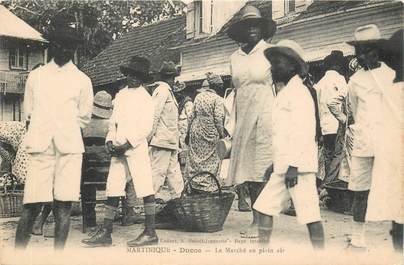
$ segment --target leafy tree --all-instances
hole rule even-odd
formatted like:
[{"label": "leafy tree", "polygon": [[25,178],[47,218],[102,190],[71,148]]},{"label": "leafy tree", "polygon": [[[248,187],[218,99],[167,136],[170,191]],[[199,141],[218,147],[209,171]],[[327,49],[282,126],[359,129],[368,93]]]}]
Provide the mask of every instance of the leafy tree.
[{"label": "leafy tree", "polygon": [[69,1],[47,0],[8,0],[1,2],[2,4],[33,27],[46,35],[54,24],[61,23],[75,27],[84,40],[84,44],[79,48],[79,64],[82,65],[88,60],[94,57],[109,45],[112,41],[131,29],[135,27],[146,25],[164,19],[183,14],[185,5],[184,3],[178,0],[144,1],[136,1],[130,0],[126,1],[74,0]]}]

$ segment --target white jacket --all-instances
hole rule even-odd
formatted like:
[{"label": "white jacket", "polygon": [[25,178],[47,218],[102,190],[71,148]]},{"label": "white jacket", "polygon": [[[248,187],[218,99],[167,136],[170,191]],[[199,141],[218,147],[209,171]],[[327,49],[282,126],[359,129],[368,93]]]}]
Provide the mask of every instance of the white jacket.
[{"label": "white jacket", "polygon": [[307,87],[305,87],[301,78],[296,74],[288,83],[277,95],[274,102],[272,115],[273,137],[274,159],[274,172],[280,174],[286,173],[289,166],[297,167],[299,173],[317,172],[318,166],[318,153],[317,144],[315,140],[316,130],[316,123],[314,102]]},{"label": "white jacket", "polygon": [[90,122],[93,103],[93,92],[90,78],[78,69],[71,61],[60,68],[53,60],[47,64],[33,71],[29,75],[26,84],[24,99],[24,108],[26,119],[31,121],[24,142],[28,153],[42,152],[46,150],[53,140],[58,150],[62,153],[83,153],[84,149],[80,127],[83,128]]}]

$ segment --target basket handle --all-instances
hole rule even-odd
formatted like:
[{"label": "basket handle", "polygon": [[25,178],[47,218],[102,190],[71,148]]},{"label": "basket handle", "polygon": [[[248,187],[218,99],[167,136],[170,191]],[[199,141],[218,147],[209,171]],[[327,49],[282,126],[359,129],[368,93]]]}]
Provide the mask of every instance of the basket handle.
[{"label": "basket handle", "polygon": [[[186,181],[185,186],[185,187],[189,187],[189,190],[193,190],[192,189],[191,183],[194,178],[200,175],[207,174],[210,178],[214,179],[215,182],[218,188],[218,194],[221,195],[222,195],[222,190],[219,182],[215,176],[215,175],[207,171],[203,171],[201,172],[200,172],[191,177],[190,179]],[[181,194],[181,198],[185,195],[186,191],[186,189],[185,188]]]}]

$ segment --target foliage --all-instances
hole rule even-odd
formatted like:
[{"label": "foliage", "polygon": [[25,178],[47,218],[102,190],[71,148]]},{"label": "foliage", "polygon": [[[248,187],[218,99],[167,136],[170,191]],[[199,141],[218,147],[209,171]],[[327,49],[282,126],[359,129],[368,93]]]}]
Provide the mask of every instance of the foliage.
[{"label": "foliage", "polygon": [[2,2],[2,4],[33,27],[46,35],[54,24],[63,23],[76,28],[84,40],[84,45],[81,46],[79,52],[80,64],[84,64],[88,60],[94,57],[109,45],[112,41],[120,36],[134,27],[146,25],[164,19],[183,14],[184,7],[184,3],[178,0],[144,1],[127,1],[73,0],[69,1],[47,0],[7,0]]}]

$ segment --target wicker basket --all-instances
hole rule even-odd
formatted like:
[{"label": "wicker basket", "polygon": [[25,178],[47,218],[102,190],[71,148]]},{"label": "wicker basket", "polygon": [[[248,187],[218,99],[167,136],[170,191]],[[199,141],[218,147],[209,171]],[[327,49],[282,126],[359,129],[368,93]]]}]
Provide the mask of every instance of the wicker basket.
[{"label": "wicker basket", "polygon": [[214,179],[218,187],[218,193],[196,194],[183,192],[180,198],[175,200],[175,214],[177,219],[180,224],[186,231],[199,232],[216,232],[223,229],[223,225],[228,215],[235,196],[234,193],[222,191],[222,190],[218,181],[210,172],[202,172],[192,177],[185,185],[190,187],[189,191],[193,189],[190,186],[192,179],[201,174],[207,174]]},{"label": "wicker basket", "polygon": [[4,189],[4,190],[0,192],[0,218],[16,217],[21,215],[23,202],[23,196],[24,192],[19,190],[15,190],[16,185],[16,181],[15,177],[11,174],[7,174],[6,178],[11,178],[12,180],[12,188],[11,190],[7,190],[6,185]]}]

